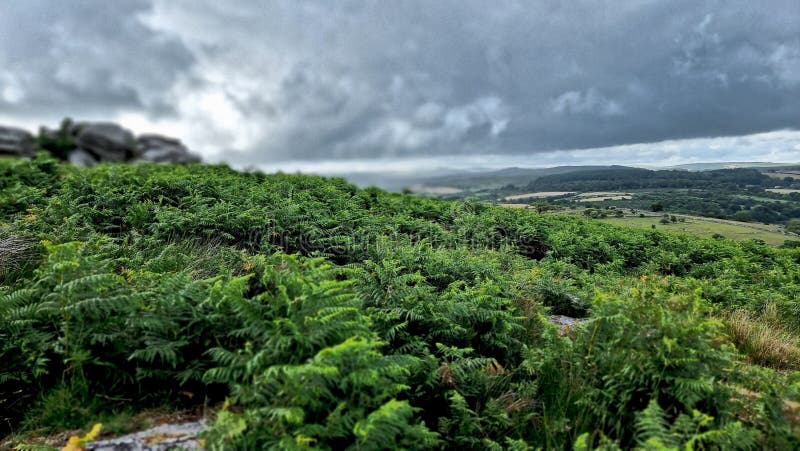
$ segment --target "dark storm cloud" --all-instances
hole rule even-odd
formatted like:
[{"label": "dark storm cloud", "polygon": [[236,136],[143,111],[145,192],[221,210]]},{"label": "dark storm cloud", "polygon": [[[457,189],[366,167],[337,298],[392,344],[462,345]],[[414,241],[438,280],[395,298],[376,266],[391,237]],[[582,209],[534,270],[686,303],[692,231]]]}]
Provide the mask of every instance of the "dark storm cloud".
[{"label": "dark storm cloud", "polygon": [[[84,108],[129,118],[139,125],[175,130],[210,157],[257,164],[279,160],[495,154],[531,154],[549,150],[597,147],[711,136],[733,136],[800,127],[800,6],[796,0],[743,1],[624,1],[618,0],[538,1],[445,1],[239,2],[154,0],[152,5],[135,2],[19,2],[1,19],[0,82],[7,84],[0,112],[24,114],[51,111],[78,116]],[[172,109],[174,117],[158,118]]]},{"label": "dark storm cloud", "polygon": [[46,121],[59,115],[94,116],[113,115],[116,111],[134,109],[156,116],[170,112],[173,107],[161,100],[160,93],[172,86],[178,76],[184,73],[192,63],[192,55],[176,41],[154,31],[141,23],[140,16],[151,7],[148,1],[55,1],[27,0],[23,2],[5,2],[0,15],[0,113],[9,116],[20,116]]}]

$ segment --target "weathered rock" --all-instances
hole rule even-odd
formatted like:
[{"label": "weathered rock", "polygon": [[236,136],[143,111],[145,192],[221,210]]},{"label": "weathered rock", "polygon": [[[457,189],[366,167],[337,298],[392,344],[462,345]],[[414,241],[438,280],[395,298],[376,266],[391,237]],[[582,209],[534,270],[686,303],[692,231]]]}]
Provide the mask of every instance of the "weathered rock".
[{"label": "weathered rock", "polygon": [[87,451],[143,451],[186,450],[194,450],[203,449],[197,435],[207,427],[203,420],[189,423],[164,425],[144,431],[113,439],[93,442],[84,446]]},{"label": "weathered rock", "polygon": [[0,154],[27,157],[34,156],[34,136],[26,130],[20,128],[0,126]]},{"label": "weathered rock", "polygon": [[80,166],[93,166],[98,163],[97,159],[93,155],[86,151],[82,149],[78,148],[70,152],[68,157],[68,161],[73,164]]},{"label": "weathered rock", "polygon": [[76,143],[78,147],[87,151],[93,155],[100,161],[113,161],[115,162],[124,161],[133,157],[136,151],[136,142],[132,133],[128,130],[114,123],[90,123],[86,124],[80,124],[80,130],[78,134]]},{"label": "weathered rock", "polygon": [[183,147],[174,146],[172,147],[152,148],[145,151],[141,156],[141,160],[152,162],[185,164],[186,163],[195,163],[200,161],[199,157],[190,153]]},{"label": "weathered rock", "polygon": [[144,161],[166,163],[176,163],[180,164],[200,162],[200,158],[190,152],[182,142],[175,138],[154,134],[145,134],[138,137],[139,158]]},{"label": "weathered rock", "polygon": [[565,335],[569,333],[572,328],[576,325],[579,325],[588,320],[586,319],[576,318],[568,316],[562,315],[551,315],[549,318],[549,322],[554,325],[559,326],[561,335]]},{"label": "weathered rock", "polygon": [[182,142],[179,139],[162,135],[156,134],[142,134],[137,138],[137,142],[141,148],[147,149],[146,148],[170,146],[183,146]]}]

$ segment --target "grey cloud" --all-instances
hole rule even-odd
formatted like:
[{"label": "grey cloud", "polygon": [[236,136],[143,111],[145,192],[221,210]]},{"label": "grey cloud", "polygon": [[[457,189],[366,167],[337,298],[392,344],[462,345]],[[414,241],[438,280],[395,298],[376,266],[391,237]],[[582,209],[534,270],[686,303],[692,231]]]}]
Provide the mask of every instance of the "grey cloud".
[{"label": "grey cloud", "polygon": [[562,114],[581,114],[579,113],[606,116],[614,116],[623,114],[623,107],[617,102],[607,98],[598,92],[593,87],[583,92],[581,91],[569,91],[559,96],[552,101],[552,108],[555,113]]},{"label": "grey cloud", "polygon": [[[192,147],[237,163],[346,158],[500,154],[530,155],[552,150],[600,147],[709,136],[735,136],[800,127],[800,31],[800,5],[794,0],[769,0],[764,2],[709,0],[648,1],[594,0],[385,2],[154,0],[105,3],[81,2],[64,6],[57,1],[14,4],[10,18],[0,19],[0,61],[8,70],[0,70],[0,113],[30,115],[48,111],[80,116],[75,110],[135,115],[148,125],[181,128]],[[12,29],[12,22],[25,29],[24,35]]]},{"label": "grey cloud", "polygon": [[788,85],[795,85],[800,84],[800,38],[791,46],[783,44],[778,44],[770,56],[769,61],[777,78]]},{"label": "grey cloud", "polygon": [[173,107],[161,96],[192,64],[193,56],[175,40],[153,31],[141,22],[140,17],[150,6],[147,1],[124,1],[80,0],[69,2],[33,0],[4,4],[0,25],[0,79],[3,85],[0,95],[0,113],[50,120],[60,115],[108,117],[117,111],[130,109],[144,111],[153,116],[169,113]]}]

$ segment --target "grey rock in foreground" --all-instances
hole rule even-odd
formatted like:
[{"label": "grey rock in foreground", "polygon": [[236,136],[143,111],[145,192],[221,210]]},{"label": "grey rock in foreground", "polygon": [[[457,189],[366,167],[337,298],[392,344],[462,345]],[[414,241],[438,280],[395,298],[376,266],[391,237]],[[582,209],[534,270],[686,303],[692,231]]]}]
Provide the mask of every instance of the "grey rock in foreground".
[{"label": "grey rock in foreground", "polygon": [[578,325],[583,323],[588,320],[584,318],[576,318],[568,316],[562,315],[553,315],[548,318],[550,323],[554,325],[559,326],[561,335],[566,335],[573,326]]},{"label": "grey rock in foreground", "polygon": [[78,148],[83,149],[95,156],[98,160],[103,161],[121,162],[129,159],[134,156],[137,149],[135,138],[132,132],[114,123],[97,122],[99,123],[90,123],[83,126],[78,134],[76,142]]},{"label": "grey rock in foreground", "polygon": [[25,157],[33,156],[34,152],[34,139],[33,135],[24,129],[13,127],[0,126],[0,154],[4,154],[9,155]]},{"label": "grey rock in foreground", "polygon": [[167,424],[136,433],[118,437],[113,439],[93,442],[86,445],[86,451],[146,451],[187,450],[197,450],[202,449],[198,437],[199,433],[206,429],[206,424],[203,420],[199,421],[180,424]]}]

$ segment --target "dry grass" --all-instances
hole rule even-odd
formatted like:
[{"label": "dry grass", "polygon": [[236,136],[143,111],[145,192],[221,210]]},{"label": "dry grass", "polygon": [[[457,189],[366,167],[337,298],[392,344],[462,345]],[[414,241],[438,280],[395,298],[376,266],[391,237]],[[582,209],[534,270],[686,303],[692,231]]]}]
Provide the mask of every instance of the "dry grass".
[{"label": "dry grass", "polygon": [[518,203],[497,203],[499,204],[494,204],[505,208],[521,208],[526,209],[532,207],[528,204]]},{"label": "dry grass", "polygon": [[608,200],[626,200],[634,198],[631,193],[619,192],[585,192],[587,193],[582,193],[577,196],[577,202],[598,202]]},{"label": "dry grass", "polygon": [[31,260],[36,258],[36,251],[34,245],[29,241],[11,236],[13,237],[0,237],[0,281],[9,273],[25,265]]},{"label": "dry grass", "polygon": [[561,196],[569,194],[573,194],[576,192],[552,191],[542,192],[538,192],[519,194],[507,196],[503,199],[508,200],[514,200],[534,198],[545,198],[552,197]]},{"label": "dry grass", "polygon": [[795,369],[800,367],[800,340],[796,334],[785,326],[779,319],[777,309],[770,305],[765,310],[760,317],[751,312],[744,310],[736,310],[728,314],[723,318],[728,334],[739,351],[748,357],[752,363],[777,369]]},{"label": "dry grass", "polygon": [[625,200],[629,200],[633,198],[631,195],[617,195],[613,196],[608,196],[602,197],[604,196],[594,197],[587,197],[579,198],[577,202],[595,202],[608,201]]}]

